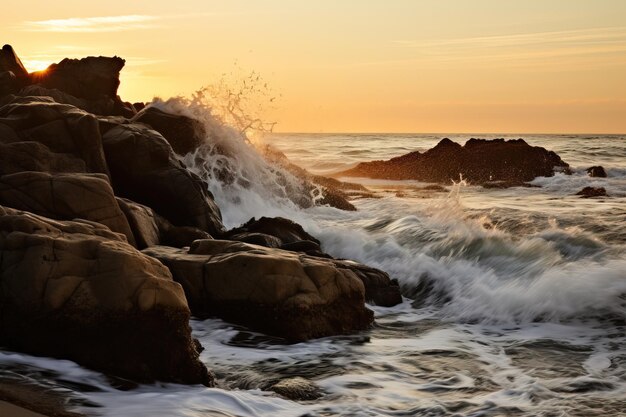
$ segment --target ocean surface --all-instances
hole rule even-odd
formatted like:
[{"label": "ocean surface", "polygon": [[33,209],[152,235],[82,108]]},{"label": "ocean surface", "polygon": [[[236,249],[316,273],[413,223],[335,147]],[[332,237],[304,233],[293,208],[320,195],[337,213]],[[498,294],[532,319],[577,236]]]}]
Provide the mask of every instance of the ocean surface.
[{"label": "ocean surface", "polygon": [[[268,416],[626,416],[626,136],[568,135],[272,134],[262,141],[284,152],[291,161],[317,174],[332,174],[363,161],[383,159],[433,147],[444,136],[463,144],[469,137],[522,137],[529,143],[555,151],[573,168],[574,174],[534,179],[534,188],[487,189],[462,182],[448,185],[445,192],[422,191],[424,184],[413,181],[392,181],[349,178],[373,190],[373,197],[354,200],[357,212],[344,212],[328,207],[298,208],[289,197],[298,186],[291,187],[280,169],[266,165],[251,145],[232,132],[222,130],[215,149],[183,158],[188,167],[208,180],[229,228],[254,217],[279,215],[296,220],[322,241],[322,249],[335,256],[354,259],[381,269],[400,281],[406,301],[393,308],[373,307],[377,322],[371,330],[350,336],[332,337],[291,345],[218,320],[192,321],[194,333],[206,348],[201,357],[218,376],[219,388],[165,384],[142,385],[129,390],[110,378],[67,361],[36,357],[0,350],[0,373],[17,380],[36,382],[71,396],[70,406],[91,416]],[[308,378],[322,388],[323,398],[307,402],[290,401],[264,390],[272,383],[293,376]],[[573,195],[585,186],[605,186],[609,198],[583,199]],[[609,178],[589,178],[584,170],[593,165],[605,166]],[[216,165],[233,173],[231,179],[219,180],[213,175]]]}]

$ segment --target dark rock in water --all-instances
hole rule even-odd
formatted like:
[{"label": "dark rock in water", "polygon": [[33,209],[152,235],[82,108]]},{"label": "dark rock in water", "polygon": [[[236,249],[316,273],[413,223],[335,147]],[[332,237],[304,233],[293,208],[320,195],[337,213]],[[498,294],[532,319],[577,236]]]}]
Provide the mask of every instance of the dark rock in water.
[{"label": "dark rock in water", "polygon": [[113,231],[124,235],[129,243],[134,245],[135,241],[128,222],[115,198],[107,177],[102,174],[51,174],[39,172],[23,172],[8,175],[0,176],[0,205],[26,211],[52,219],[63,220],[72,220],[78,218],[96,222],[104,225]]},{"label": "dark rock in water", "polygon": [[402,303],[402,296],[398,281],[390,279],[388,274],[380,270],[348,260],[333,260],[333,263],[339,268],[349,269],[357,275],[363,283],[365,288],[365,297],[366,301],[381,306],[389,307]]},{"label": "dark rock in water", "polygon": [[441,192],[445,192],[449,191],[448,189],[440,185],[436,184],[431,184],[433,185],[429,185],[419,188],[419,190],[428,191]]},{"label": "dark rock in water", "polygon": [[124,124],[110,128],[103,136],[103,145],[110,171],[114,190],[118,196],[127,198],[148,206],[176,226],[192,226],[205,231],[214,236],[220,236],[223,231],[220,211],[205,185],[198,177],[191,173],[177,160],[171,147],[161,135],[141,124]]},{"label": "dark rock in water", "polygon": [[307,240],[320,244],[319,240],[314,237],[305,231],[302,226],[288,219],[280,217],[271,218],[267,217],[262,217],[257,220],[253,218],[243,225],[227,232],[224,236],[228,238],[232,235],[243,233],[261,233],[273,236],[277,238],[284,244]]},{"label": "dark rock in water", "polygon": [[589,168],[586,171],[590,177],[597,177],[606,178],[607,174],[605,170],[602,166],[593,166]]},{"label": "dark rock in water", "polygon": [[119,75],[125,64],[125,60],[118,57],[93,57],[78,59],[64,59],[59,63],[50,65],[46,70],[30,74],[33,83],[51,89],[58,89],[75,97],[90,100],[97,100],[103,98],[116,98],[120,82]]},{"label": "dark rock in water", "polygon": [[539,188],[539,186],[530,184],[526,182],[510,181],[490,181],[482,184],[482,188],[495,189],[502,189],[516,187],[533,188],[531,187]]},{"label": "dark rock in water", "polygon": [[282,241],[278,238],[274,236],[268,234],[262,233],[253,233],[243,232],[241,233],[228,234],[229,240],[232,240],[252,244],[266,247],[271,248],[280,248],[282,245]]},{"label": "dark rock in water", "polygon": [[316,253],[321,252],[321,248],[319,244],[310,240],[303,240],[299,241],[291,242],[280,245],[280,248],[284,250],[307,253],[312,252]]},{"label": "dark rock in water", "polygon": [[186,116],[167,113],[153,106],[149,106],[137,114],[131,121],[144,123],[160,133],[170,144],[175,152],[181,156],[193,151],[205,141],[206,137],[206,131],[201,122]]},{"label": "dark rock in water", "polygon": [[493,181],[516,184],[530,181],[539,176],[553,176],[555,167],[569,167],[557,154],[540,147],[531,146],[521,139],[505,141],[504,139],[487,140],[477,139],[470,139],[462,146],[446,138],[442,140],[433,148],[423,153],[414,152],[385,161],[364,162],[349,170],[336,174],[336,176],[352,176],[399,180],[412,179],[422,181],[448,184],[452,181],[458,181],[461,176],[471,183],[482,184]]},{"label": "dark rock in water", "polygon": [[213,385],[213,379],[199,359],[188,322],[190,314],[182,288],[172,280],[171,274],[162,264],[131,247],[122,236],[97,223],[85,221],[57,221],[0,206],[0,303],[2,307],[2,319],[0,323],[0,345],[28,353],[68,359],[99,371],[142,382],[159,380],[183,383]]},{"label": "dark rock in water", "polygon": [[295,401],[305,401],[316,400],[322,396],[322,392],[321,388],[312,382],[302,377],[291,378],[285,379],[271,386],[269,389],[286,398]]},{"label": "dark rock in water", "polygon": [[247,326],[254,330],[281,337],[293,342],[334,335],[350,333],[368,328],[373,320],[373,313],[365,307],[363,283],[351,270],[336,267],[330,260],[238,242],[218,240],[200,240],[194,242],[189,251],[161,246],[145,249],[144,253],[161,260],[171,270],[175,280],[182,284],[193,314],[199,317],[215,316]]},{"label": "dark rock in water", "polygon": [[577,195],[581,196],[583,198],[588,198],[599,197],[608,196],[605,188],[603,187],[592,187],[588,186],[590,187],[585,187],[580,191],[575,195]]},{"label": "dark rock in water", "polygon": [[[102,147],[102,141],[97,119],[92,115],[69,105],[58,104],[46,97],[11,97],[8,103],[0,107],[0,143],[6,145],[3,150],[13,153],[9,156],[0,156],[0,160],[7,159],[8,164],[0,164],[0,173],[5,174],[19,172],[25,169],[54,172],[87,172],[109,174]],[[36,154],[29,155],[28,150],[32,150]]]},{"label": "dark rock in water", "polygon": [[13,49],[10,45],[4,45],[0,51],[0,73],[5,72],[10,72],[14,75],[15,79],[20,81],[22,83],[26,83],[29,76],[28,72],[17,55]]}]

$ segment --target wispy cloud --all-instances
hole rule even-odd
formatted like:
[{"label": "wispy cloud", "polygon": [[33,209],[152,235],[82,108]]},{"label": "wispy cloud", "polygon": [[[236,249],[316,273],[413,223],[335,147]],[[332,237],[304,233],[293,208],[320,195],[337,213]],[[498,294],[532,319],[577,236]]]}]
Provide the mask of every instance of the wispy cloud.
[{"label": "wispy cloud", "polygon": [[153,28],[157,26],[158,17],[146,15],[123,15],[121,16],[79,17],[24,22],[21,28],[26,31],[45,32],[107,32],[122,31]]},{"label": "wispy cloud", "polygon": [[414,48],[435,48],[439,47],[462,48],[509,48],[514,47],[560,45],[566,46],[603,45],[614,43],[626,43],[626,27],[607,27],[598,28],[562,31],[541,32],[518,34],[499,35],[489,36],[431,40],[397,40],[392,42],[398,46]]},{"label": "wispy cloud", "polygon": [[543,32],[463,38],[430,40],[397,40],[392,42],[396,47],[403,48],[410,52],[395,62],[423,62],[436,63],[471,62],[482,65],[502,64],[508,66],[545,67],[555,62],[562,64],[567,60],[573,65],[580,64],[586,67],[590,65],[597,66],[621,64],[626,63],[626,27],[599,28],[563,31]]}]

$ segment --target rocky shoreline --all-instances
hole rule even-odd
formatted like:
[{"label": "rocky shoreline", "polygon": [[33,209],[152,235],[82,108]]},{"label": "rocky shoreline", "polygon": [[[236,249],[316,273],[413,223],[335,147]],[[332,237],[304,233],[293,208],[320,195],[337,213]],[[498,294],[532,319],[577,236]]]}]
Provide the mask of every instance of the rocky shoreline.
[{"label": "rocky shoreline", "polygon": [[[41,72],[28,73],[11,47],[5,44],[0,53],[0,346],[11,350],[71,360],[97,371],[138,382],[161,381],[216,386],[214,374],[198,359],[202,346],[192,337],[189,319],[215,317],[292,342],[365,331],[373,324],[373,314],[366,303],[390,307],[403,302],[398,282],[382,271],[349,260],[336,259],[324,252],[319,240],[294,221],[282,218],[256,217],[230,230],[222,223],[222,212],[205,181],[185,166],[180,159],[213,139],[200,121],[183,114],[169,113],[151,104],[124,102],[117,94],[123,58],[94,57],[64,60]],[[469,140],[463,147],[445,138],[434,148],[422,154],[415,152],[394,159],[363,163],[336,176],[361,176],[390,179],[410,179],[445,184],[463,178],[486,187],[522,186],[538,176],[552,176],[556,167],[567,173],[569,167],[557,154],[519,140]],[[293,201],[303,207],[318,204],[354,211],[350,196],[367,196],[369,191],[362,186],[314,175],[293,164],[282,153],[269,148],[260,151],[268,162],[291,173],[306,193]],[[607,176],[602,167],[591,167],[589,176]]]},{"label": "rocky shoreline", "polygon": [[[334,259],[323,252],[318,240],[293,221],[279,218],[252,219],[237,229],[227,230],[222,223],[221,212],[203,180],[186,169],[178,157],[192,151],[211,137],[197,120],[141,104],[124,103],[117,94],[119,74],[125,63],[122,58],[93,57],[63,60],[44,71],[28,73],[11,47],[5,44],[0,54],[0,329],[0,346],[27,353],[69,359],[94,370],[140,382],[164,381],[215,386],[214,376],[199,359],[200,344],[192,338],[189,317],[216,317],[295,342],[312,338],[357,332],[368,328],[374,319],[365,302],[392,305],[402,301],[398,284],[383,272],[351,261]],[[354,210],[332,179],[321,187],[326,197],[316,202]],[[302,170],[296,174],[305,187],[314,188],[310,175]]]}]

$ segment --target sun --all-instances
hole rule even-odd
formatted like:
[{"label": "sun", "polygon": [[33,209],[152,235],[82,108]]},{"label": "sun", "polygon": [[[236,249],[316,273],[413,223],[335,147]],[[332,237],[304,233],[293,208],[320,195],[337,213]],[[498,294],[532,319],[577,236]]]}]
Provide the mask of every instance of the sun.
[{"label": "sun", "polygon": [[33,60],[23,59],[22,62],[26,69],[30,72],[34,72],[46,70],[52,63],[51,61],[41,60]]}]

